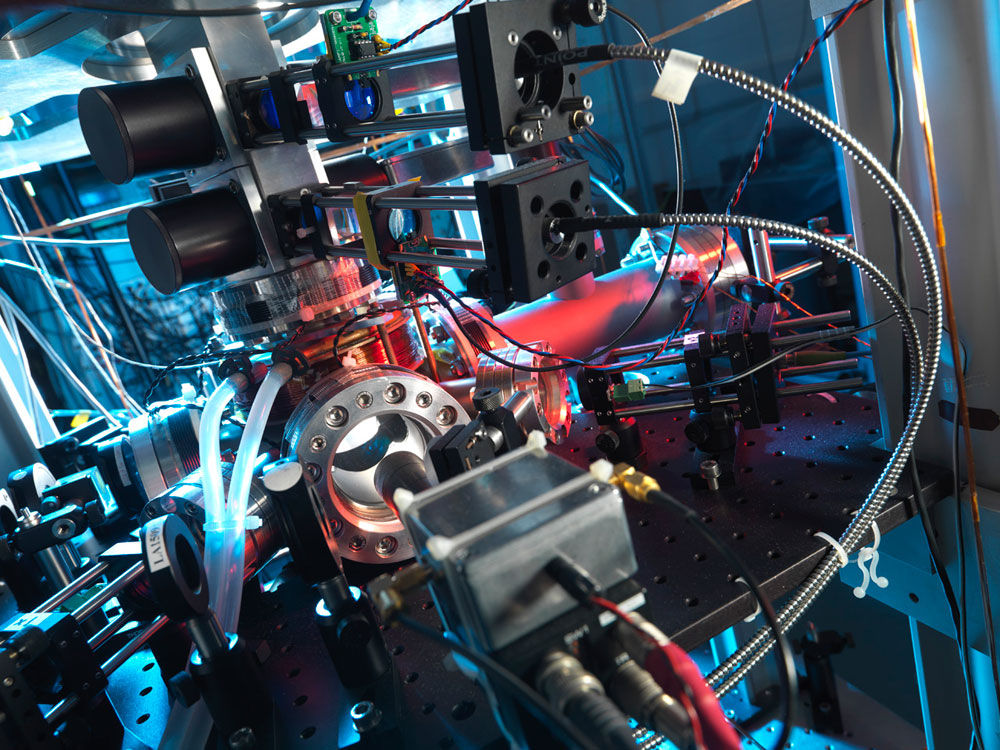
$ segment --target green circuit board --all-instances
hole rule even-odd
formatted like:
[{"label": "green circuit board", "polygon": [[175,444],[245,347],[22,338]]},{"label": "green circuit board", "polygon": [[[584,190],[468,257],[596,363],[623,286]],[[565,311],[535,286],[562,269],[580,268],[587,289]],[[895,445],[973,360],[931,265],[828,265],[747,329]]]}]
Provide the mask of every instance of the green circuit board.
[{"label": "green circuit board", "polygon": [[321,16],[328,54],[336,65],[377,56],[379,45],[373,40],[378,33],[377,20],[365,16],[353,21],[346,20],[347,15],[354,9],[343,8],[326,12]]}]

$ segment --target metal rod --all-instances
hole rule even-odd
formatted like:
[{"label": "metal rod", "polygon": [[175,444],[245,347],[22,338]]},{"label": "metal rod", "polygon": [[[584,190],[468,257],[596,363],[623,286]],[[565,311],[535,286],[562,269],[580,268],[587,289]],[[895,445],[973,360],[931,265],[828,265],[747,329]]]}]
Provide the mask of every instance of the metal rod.
[{"label": "metal rod", "polygon": [[34,611],[42,613],[53,611],[107,571],[109,567],[107,563],[101,562],[83,572],[69,584],[38,606]]},{"label": "metal rod", "polygon": [[79,698],[74,694],[62,700],[50,709],[45,715],[45,721],[51,725],[57,726],[62,723],[63,717],[71,711],[79,702]]},{"label": "metal rod", "polygon": [[478,204],[474,198],[422,197],[388,197],[382,198],[376,198],[374,203],[377,208],[384,209],[429,210],[458,211],[458,210],[473,211],[477,210]]},{"label": "metal rod", "polygon": [[855,334],[855,328],[851,327],[841,327],[817,332],[809,332],[778,337],[774,339],[775,344],[782,347],[814,341],[826,341],[849,337]]},{"label": "metal rod", "polygon": [[101,609],[104,604],[141,576],[144,570],[144,562],[138,561],[120,575],[111,581],[101,590],[73,611],[72,615],[77,622],[82,622]]},{"label": "metal rod", "polygon": [[165,615],[161,615],[143,629],[130,641],[105,661],[101,668],[105,675],[110,675],[150,640],[169,620]]},{"label": "metal rod", "polygon": [[[778,397],[784,397],[817,393],[839,390],[856,390],[865,384],[864,378],[858,377],[817,383],[800,384],[783,387],[777,390]],[[615,415],[622,418],[649,415],[694,409],[694,401],[686,400],[641,406],[629,407],[615,410]],[[735,404],[740,401],[737,395],[725,395],[711,398],[710,406],[719,406]],[[660,388],[655,391],[651,388],[647,390],[647,395],[657,395],[670,392],[670,388]]]},{"label": "metal rod", "polygon": [[775,275],[768,234],[765,230],[751,230],[749,236],[750,252],[756,275],[764,282],[773,283]]},{"label": "metal rod", "polygon": [[814,327],[846,321],[851,319],[853,314],[849,309],[827,313],[814,315],[809,317],[789,319],[775,322],[772,327],[776,331],[792,328]]},{"label": "metal rod", "polygon": [[[453,43],[449,43],[388,54],[348,63],[332,66],[328,71],[334,75],[344,75],[371,71],[390,68],[413,63],[452,58],[456,56],[456,48]],[[310,77],[302,80],[311,80],[311,69]]]},{"label": "metal rod", "polygon": [[846,359],[814,364],[789,367],[782,369],[779,374],[784,378],[812,375],[842,369],[849,369],[857,367],[859,362],[858,358],[846,358]]},{"label": "metal rod", "polygon": [[484,249],[481,241],[456,238],[449,238],[431,237],[427,239],[427,244],[431,247],[443,249],[450,249],[483,252]]},{"label": "metal rod", "polygon": [[98,648],[131,621],[134,614],[131,610],[124,610],[121,614],[102,628],[88,640],[87,645],[93,650]]},{"label": "metal rod", "polygon": [[435,185],[419,186],[416,191],[416,196],[472,196],[475,194],[474,187],[470,185],[468,186],[461,185],[457,186]]},{"label": "metal rod", "polygon": [[414,322],[423,348],[425,352],[425,359],[432,378],[436,382],[441,382],[436,360],[429,339],[428,333],[422,316],[421,307],[417,306],[412,309]]},{"label": "metal rod", "polygon": [[378,324],[376,328],[379,338],[383,346],[389,364],[393,365],[397,365],[397,361],[385,324]]},{"label": "metal rod", "polygon": [[[807,241],[795,238],[770,236],[769,241],[772,254],[776,252],[796,251],[801,252],[812,250],[813,245]],[[847,234],[838,234],[836,235],[826,235],[831,239],[840,243],[853,247],[854,245],[854,239],[853,235]]]},{"label": "metal rod", "polygon": [[865,385],[865,379],[860,377],[842,379],[817,383],[812,383],[792,385],[777,389],[777,396],[784,397],[800,395],[806,395],[830,391],[845,390],[855,390]]},{"label": "metal rod", "polygon": [[790,267],[776,273],[775,278],[777,282],[784,282],[796,279],[809,274],[822,268],[824,264],[823,260],[816,259],[804,262]]},{"label": "metal rod", "polygon": [[[475,270],[487,268],[484,259],[455,256],[436,255],[428,253],[388,252],[384,257],[386,261],[398,263],[411,263],[417,265],[424,265],[470,269]],[[367,255],[364,249],[345,245],[325,246],[326,251],[333,256],[366,259]],[[313,252],[311,246],[306,243],[301,243],[296,246],[296,250],[305,254]]]},{"label": "metal rod", "polygon": [[[662,342],[654,342],[647,343],[629,346],[614,348],[608,355],[609,358],[620,359],[635,355],[643,354],[660,348]],[[678,337],[668,341],[664,348],[672,348],[683,345],[685,337]]]},{"label": "metal rod", "polygon": [[435,112],[404,115],[377,122],[362,123],[343,129],[344,135],[348,137],[359,137],[405,131],[410,131],[440,129],[466,126],[466,118],[464,110],[453,110],[445,112]]}]

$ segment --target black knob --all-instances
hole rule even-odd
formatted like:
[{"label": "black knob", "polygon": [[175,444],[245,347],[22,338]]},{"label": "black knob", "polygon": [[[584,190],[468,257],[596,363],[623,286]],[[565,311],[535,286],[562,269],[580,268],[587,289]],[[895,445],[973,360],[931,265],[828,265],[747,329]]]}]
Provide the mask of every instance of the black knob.
[{"label": "black knob", "polygon": [[170,694],[179,704],[188,709],[200,699],[200,692],[197,685],[191,675],[185,671],[181,671],[170,678],[167,682],[167,687]]},{"label": "black knob", "polygon": [[82,89],[78,99],[78,110],[81,128],[88,148],[99,170],[111,183],[124,184],[138,175],[205,165],[217,158],[214,119],[195,82],[185,77],[170,77],[156,80]]},{"label": "black knob", "polygon": [[171,294],[184,287],[215,279],[250,268],[257,262],[257,243],[255,229],[246,210],[238,198],[229,190],[218,189],[172,199],[153,205],[134,208],[128,213],[127,230],[136,260],[149,282],[162,294]]},{"label": "black knob", "polygon": [[620,447],[621,443],[620,437],[614,431],[608,430],[599,433],[595,439],[595,446],[605,454],[612,454]]},{"label": "black knob", "polygon": [[492,387],[488,388],[482,388],[475,391],[472,396],[472,402],[474,409],[478,412],[491,412],[502,406],[504,402],[503,395],[499,388]]}]

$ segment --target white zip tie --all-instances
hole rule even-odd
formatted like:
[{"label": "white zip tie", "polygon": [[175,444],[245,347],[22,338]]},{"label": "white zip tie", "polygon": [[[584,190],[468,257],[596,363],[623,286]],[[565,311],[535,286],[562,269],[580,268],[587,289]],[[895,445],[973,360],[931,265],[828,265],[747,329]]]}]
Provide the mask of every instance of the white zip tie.
[{"label": "white zip tie", "polygon": [[847,566],[849,562],[849,558],[841,543],[823,531],[813,533],[813,536],[817,537],[828,543],[835,551],[840,561],[840,566],[843,567]]},{"label": "white zip tie", "polygon": [[[754,599],[756,606],[756,610],[750,615],[742,620],[746,623],[749,623],[755,620],[757,616],[762,613],[762,608],[759,600],[754,595]],[[735,579],[735,582],[742,582],[753,595],[753,591],[744,577],[741,576]]]}]

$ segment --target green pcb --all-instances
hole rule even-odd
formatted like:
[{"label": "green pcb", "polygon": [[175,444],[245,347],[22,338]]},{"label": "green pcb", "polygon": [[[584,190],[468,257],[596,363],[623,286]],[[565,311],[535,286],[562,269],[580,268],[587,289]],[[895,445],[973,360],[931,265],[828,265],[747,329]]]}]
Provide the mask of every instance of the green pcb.
[{"label": "green pcb", "polygon": [[323,29],[326,41],[328,54],[335,64],[340,64],[375,57],[379,54],[379,46],[375,39],[378,34],[377,20],[366,15],[354,21],[345,20],[352,11],[350,8],[326,11],[322,17]]}]

